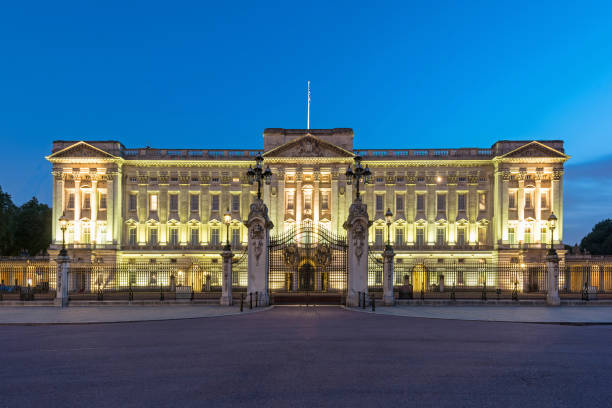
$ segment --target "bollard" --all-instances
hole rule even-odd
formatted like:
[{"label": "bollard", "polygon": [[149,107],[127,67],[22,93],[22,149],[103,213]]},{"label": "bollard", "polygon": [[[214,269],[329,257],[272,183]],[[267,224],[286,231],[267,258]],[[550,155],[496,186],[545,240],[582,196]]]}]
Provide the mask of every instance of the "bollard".
[{"label": "bollard", "polygon": [[371,298],[371,311],[374,312],[375,310],[375,298],[373,295]]},{"label": "bollard", "polygon": [[131,282],[130,282],[128,295],[128,299],[129,301],[133,301],[134,296],[133,291],[131,284]]},{"label": "bollard", "polygon": [[365,309],[366,307],[366,293],[364,292],[362,292],[363,299],[362,302],[362,309]]},{"label": "bollard", "polygon": [[255,293],[255,306],[257,309],[258,305],[259,293],[257,290]]},{"label": "bollard", "polygon": [[240,312],[243,312],[243,307],[244,297],[244,293],[241,293],[240,300]]},{"label": "bollard", "polygon": [[497,298],[498,302],[500,300],[501,292],[502,292],[500,288],[497,288],[496,290]]},{"label": "bollard", "polygon": [[421,301],[424,301],[425,297],[424,295],[424,291],[422,288],[420,292],[420,297]]},{"label": "bollard", "polygon": [[512,293],[512,300],[518,302],[518,283],[519,282],[515,281],[514,286]]},{"label": "bollard", "polygon": [[486,284],[483,284],[483,286],[481,298],[482,301],[487,301],[486,288]]},{"label": "bollard", "polygon": [[360,309],[361,305],[361,293],[359,290],[358,295],[358,306]]},{"label": "bollard", "polygon": [[455,285],[453,285],[451,293],[450,298],[452,301],[456,301]]},{"label": "bollard", "polygon": [[249,309],[252,309],[253,308],[252,297],[252,292],[250,292],[249,295]]},{"label": "bollard", "polygon": [[160,301],[164,301],[164,296],[163,287],[164,286],[160,285]]}]

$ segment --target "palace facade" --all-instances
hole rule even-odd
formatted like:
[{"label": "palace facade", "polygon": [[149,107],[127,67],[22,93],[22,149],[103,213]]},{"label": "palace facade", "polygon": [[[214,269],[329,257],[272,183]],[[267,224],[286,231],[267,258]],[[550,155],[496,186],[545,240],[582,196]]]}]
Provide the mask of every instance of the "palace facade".
[{"label": "palace facade", "polygon": [[[352,129],[337,129],[265,129],[263,136],[263,150],[247,150],[127,148],[117,141],[54,141],[52,153],[46,158],[52,163],[53,185],[53,249],[58,250],[62,243],[62,232],[58,220],[64,214],[69,220],[65,234],[69,255],[84,260],[109,262],[210,257],[218,257],[227,239],[236,251],[247,245],[246,219],[257,187],[248,183],[246,173],[260,151],[273,174],[271,184],[263,186],[263,197],[274,225],[272,236],[307,222],[344,235],[343,225],[355,193],[355,186],[348,184],[344,173],[357,154],[372,172],[371,181],[360,189],[372,223],[368,234],[372,251],[381,250],[389,238],[398,257],[480,259],[489,262],[508,260],[519,262],[542,260],[551,240],[558,245],[562,243],[563,221],[563,165],[570,158],[565,154],[562,141],[499,141],[487,148],[411,149],[354,149]],[[547,219],[554,211],[559,225],[551,232]],[[389,231],[384,217],[388,208],[393,212],[393,219]],[[224,224],[226,213],[232,220]]]}]

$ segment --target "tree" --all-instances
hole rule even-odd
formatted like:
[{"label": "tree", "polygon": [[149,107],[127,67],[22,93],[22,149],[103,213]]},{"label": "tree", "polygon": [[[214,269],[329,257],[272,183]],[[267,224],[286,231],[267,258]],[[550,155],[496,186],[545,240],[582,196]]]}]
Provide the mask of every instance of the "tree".
[{"label": "tree", "polygon": [[21,206],[18,211],[16,219],[15,238],[15,245],[18,250],[27,252],[28,255],[33,256],[45,253],[51,242],[52,212],[50,208],[45,204],[39,203],[37,199],[33,197],[32,199]]},{"label": "tree", "polygon": [[15,245],[15,235],[17,207],[13,203],[9,194],[2,191],[0,186],[0,255],[4,256],[15,255],[17,251]]},{"label": "tree", "polygon": [[583,238],[580,244],[581,250],[586,250],[595,255],[612,255],[612,219],[606,219],[596,224],[590,233]]}]

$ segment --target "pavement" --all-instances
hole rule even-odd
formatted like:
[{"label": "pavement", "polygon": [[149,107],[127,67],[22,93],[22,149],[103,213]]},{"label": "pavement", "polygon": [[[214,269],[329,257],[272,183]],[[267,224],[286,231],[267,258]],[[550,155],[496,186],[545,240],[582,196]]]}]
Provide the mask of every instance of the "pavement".
[{"label": "pavement", "polygon": [[113,324],[0,326],[0,349],[3,353],[0,368],[0,407],[7,407],[169,407],[399,407],[609,407],[612,400],[612,347],[612,325],[581,326],[428,319],[355,312],[335,307],[276,307],[265,312],[219,317]]},{"label": "pavement", "polygon": [[[17,307],[6,306],[0,308],[0,325],[13,324],[72,324],[129,322],[186,319],[227,316],[241,314],[239,305],[229,307],[217,305],[195,305],[188,305],[134,306],[73,306],[62,308],[51,306],[27,307]],[[266,308],[256,308],[250,309],[246,307],[242,313],[243,314],[266,310]]]},{"label": "pavement", "polygon": [[[472,306],[410,306],[376,307],[374,314],[379,314],[419,318],[479,321],[504,322],[542,323],[575,324],[612,324],[612,306],[560,306],[556,307],[540,306],[495,306],[476,305]],[[369,308],[365,309],[355,309],[349,310],[371,312]]]}]

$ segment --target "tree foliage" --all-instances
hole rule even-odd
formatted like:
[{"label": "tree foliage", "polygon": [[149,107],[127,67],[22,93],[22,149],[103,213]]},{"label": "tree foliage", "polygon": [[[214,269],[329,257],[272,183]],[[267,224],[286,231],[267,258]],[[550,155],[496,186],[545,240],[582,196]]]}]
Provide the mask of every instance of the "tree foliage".
[{"label": "tree foliage", "polygon": [[45,204],[40,203],[35,197],[20,207],[15,206],[9,194],[2,191],[0,186],[0,255],[7,256],[13,256],[25,254],[33,256],[45,253],[51,242],[52,230],[52,212],[50,207]]},{"label": "tree foliage", "polygon": [[594,255],[612,255],[612,219],[606,219],[596,224],[590,233],[583,238],[580,244],[581,250],[586,250]]}]

